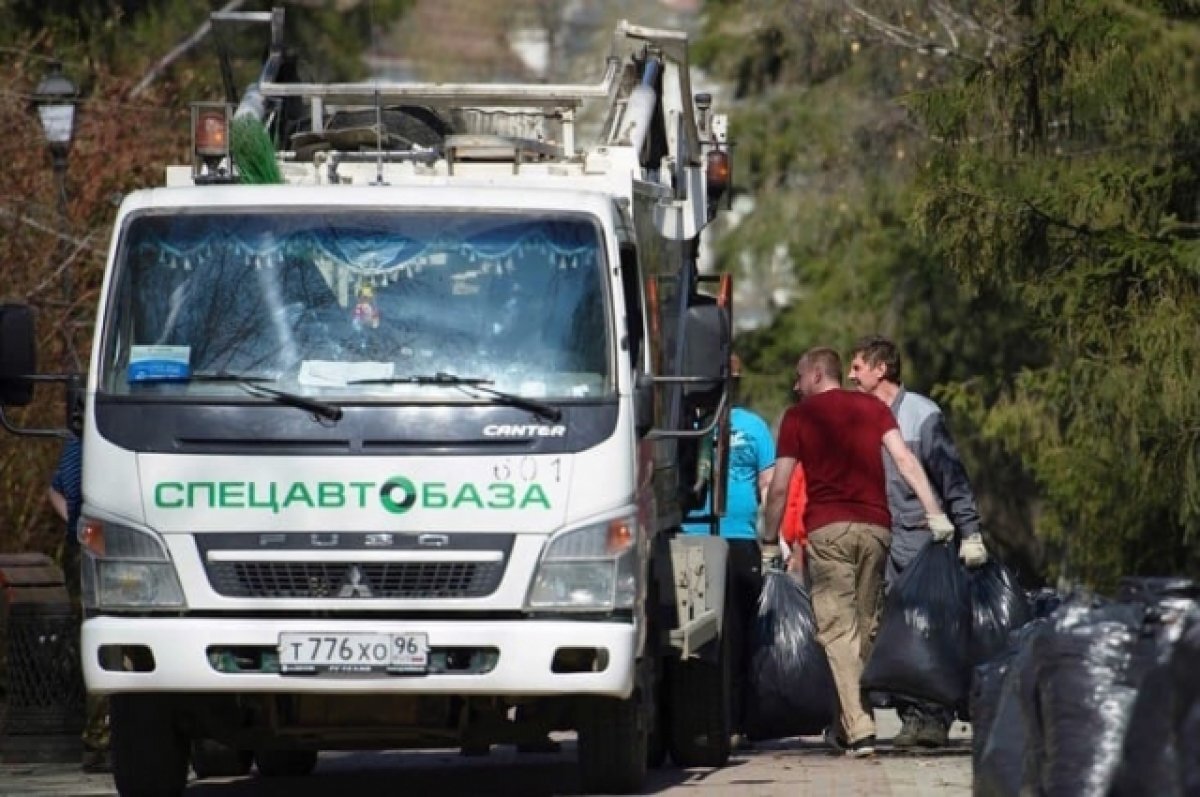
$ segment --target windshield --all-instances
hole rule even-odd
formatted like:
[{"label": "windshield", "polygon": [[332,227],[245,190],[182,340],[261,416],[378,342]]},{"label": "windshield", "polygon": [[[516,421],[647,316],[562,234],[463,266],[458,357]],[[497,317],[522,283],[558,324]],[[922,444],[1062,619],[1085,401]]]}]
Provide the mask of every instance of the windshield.
[{"label": "windshield", "polygon": [[535,398],[584,398],[607,394],[611,381],[602,247],[597,223],[588,217],[561,214],[525,215],[455,211],[437,213],[363,211],[199,213],[139,216],[129,223],[123,244],[117,292],[108,324],[102,384],[110,394],[246,396],[235,380],[244,378],[308,396],[386,400],[397,396],[478,399],[478,392],[405,381],[401,377],[444,374],[488,380],[495,389]]}]

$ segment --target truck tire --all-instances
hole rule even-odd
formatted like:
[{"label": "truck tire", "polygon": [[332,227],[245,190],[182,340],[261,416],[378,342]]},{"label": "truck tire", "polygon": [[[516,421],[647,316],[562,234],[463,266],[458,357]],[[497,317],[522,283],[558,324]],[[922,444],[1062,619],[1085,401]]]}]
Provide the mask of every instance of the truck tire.
[{"label": "truck tire", "polygon": [[255,753],[255,761],[259,774],[264,777],[300,777],[310,775],[315,768],[318,757],[318,751],[310,750],[282,749],[284,750],[262,750]]},{"label": "truck tire", "polygon": [[253,765],[254,756],[251,751],[235,749],[211,739],[194,739],[191,746],[191,766],[198,779],[221,777],[239,777],[249,773]]},{"label": "truck tire", "polygon": [[[708,643],[716,646],[714,659],[701,658],[684,661],[672,660],[667,670],[667,697],[668,747],[673,761],[679,767],[723,767],[730,757],[733,717],[732,636],[724,627],[718,639]],[[732,612],[731,590],[727,587],[724,601],[726,617]]]},{"label": "truck tire", "polygon": [[113,695],[110,703],[111,746],[113,761],[113,777],[116,788],[121,797],[175,797],[182,794],[186,784],[189,759],[189,739],[179,728],[175,703],[170,695],[133,693]]},{"label": "truck tire", "polygon": [[581,787],[584,794],[633,794],[641,792],[647,772],[649,731],[648,718],[641,698],[637,692],[629,698],[623,700],[615,698],[592,698],[584,702],[578,730],[578,750]]}]

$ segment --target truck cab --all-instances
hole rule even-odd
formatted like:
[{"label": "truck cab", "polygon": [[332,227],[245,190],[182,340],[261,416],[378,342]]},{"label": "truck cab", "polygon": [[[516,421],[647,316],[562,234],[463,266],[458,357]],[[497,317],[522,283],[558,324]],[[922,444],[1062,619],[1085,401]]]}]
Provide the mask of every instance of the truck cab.
[{"label": "truck cab", "polygon": [[[577,730],[582,783],[588,791],[633,792],[668,749],[678,763],[721,765],[729,753],[729,658],[723,623],[725,555],[721,539],[677,535],[683,514],[720,486],[728,422],[729,284],[702,282],[695,265],[699,234],[718,209],[723,148],[702,103],[691,96],[683,35],[623,24],[617,38],[636,47],[595,86],[459,86],[399,84],[299,84],[280,81],[282,12],[247,16],[271,26],[272,54],[239,109],[215,105],[195,113],[195,161],[168,169],[165,185],[128,194],[117,213],[81,413],[84,458],[82,666],[89,691],[111,695],[115,777],[122,795],[181,792],[190,762],[198,775],[245,773],[253,757],[264,776],[308,772],[319,750],[456,746],[477,753],[496,743],[536,743],[554,730]],[[33,335],[27,307],[0,307],[0,397],[8,407],[28,401]],[[248,185],[236,147],[212,150],[251,122],[272,142],[278,182]],[[559,126],[534,140],[453,126],[504,107]],[[450,120],[429,146],[384,144],[384,114]],[[608,112],[598,143],[576,146],[573,114],[590,98]],[[336,119],[375,115],[375,147],[348,149]]]}]

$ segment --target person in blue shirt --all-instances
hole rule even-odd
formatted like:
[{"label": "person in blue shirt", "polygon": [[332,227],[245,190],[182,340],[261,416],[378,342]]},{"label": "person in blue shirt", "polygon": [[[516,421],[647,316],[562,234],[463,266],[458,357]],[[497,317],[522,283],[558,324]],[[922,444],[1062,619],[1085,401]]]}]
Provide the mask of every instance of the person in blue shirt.
[{"label": "person in blue shirt", "polygon": [[[738,652],[733,667],[733,712],[736,744],[740,746],[744,738],[741,733],[745,716],[745,682],[750,653],[748,634],[755,621],[758,599],[762,584],[762,557],[758,542],[757,525],[761,500],[771,482],[775,459],[774,438],[766,421],[754,412],[736,404],[738,387],[742,371],[740,358],[734,353],[730,363],[734,406],[730,416],[729,464],[726,494],[726,511],[719,523],[719,534],[729,542],[734,617],[730,626],[732,649]],[[689,515],[682,527],[684,534],[711,534],[710,522],[697,519],[711,515],[711,490],[703,507]]]},{"label": "person in blue shirt", "polygon": [[66,551],[72,550],[72,546],[77,545],[76,529],[81,511],[82,500],[81,481],[82,451],[80,438],[73,436],[64,445],[49,489],[48,498],[57,515],[66,523],[65,534]]}]

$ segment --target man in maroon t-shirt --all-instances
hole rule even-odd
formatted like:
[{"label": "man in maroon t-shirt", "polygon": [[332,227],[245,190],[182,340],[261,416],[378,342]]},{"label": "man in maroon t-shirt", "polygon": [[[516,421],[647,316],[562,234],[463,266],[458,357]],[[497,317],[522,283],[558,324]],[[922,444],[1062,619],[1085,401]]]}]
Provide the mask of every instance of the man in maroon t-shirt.
[{"label": "man in maroon t-shirt", "polygon": [[813,606],[820,641],[830,662],[839,699],[839,721],[826,738],[855,757],[874,754],[874,719],[859,684],[875,630],[891,525],[881,445],[886,448],[926,510],[931,527],[950,524],[937,503],[924,470],[903,440],[889,407],[865,394],[841,389],[841,359],[835,350],[817,347],[805,353],[798,362],[796,389],[802,400],[786,412],[780,429],[774,475],[767,495],[763,545],[764,559],[778,556],[778,535],[792,472],[799,461],[807,479],[808,501],[803,522],[809,530],[807,546]]}]

